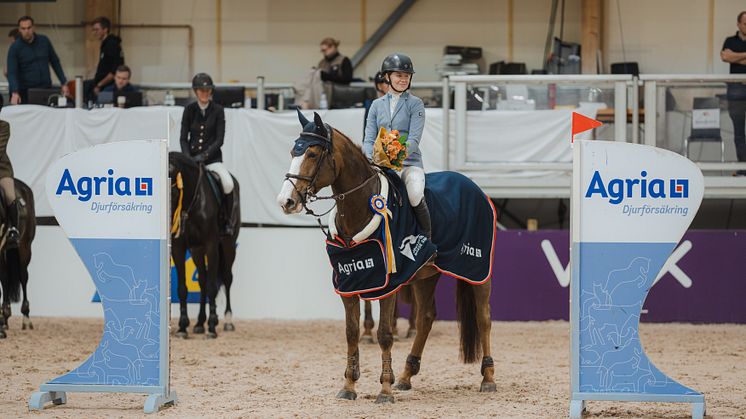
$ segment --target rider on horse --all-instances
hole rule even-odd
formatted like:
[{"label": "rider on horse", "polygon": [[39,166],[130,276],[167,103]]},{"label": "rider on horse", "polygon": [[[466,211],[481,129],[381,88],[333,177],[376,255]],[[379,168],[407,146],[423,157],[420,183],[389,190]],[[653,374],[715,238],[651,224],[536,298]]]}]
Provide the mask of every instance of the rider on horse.
[{"label": "rider on horse", "polygon": [[205,73],[199,73],[192,79],[192,87],[197,97],[197,101],[185,106],[182,116],[180,142],[182,152],[188,155],[198,163],[203,163],[208,170],[218,175],[224,195],[221,206],[222,222],[222,233],[229,236],[233,234],[233,225],[231,218],[233,211],[232,193],[234,186],[232,176],[222,163],[221,147],[224,143],[225,125],[224,107],[212,101],[212,94],[215,86],[211,77]]},{"label": "rider on horse", "polygon": [[[3,204],[7,206],[8,217],[10,226],[8,231],[7,244],[8,248],[14,248],[18,247],[20,236],[18,228],[20,211],[20,203],[16,196],[14,181],[13,167],[7,153],[7,147],[10,136],[10,124],[6,121],[0,120],[0,188],[2,188],[5,200]],[[3,105],[2,96],[0,96],[0,111]]]},{"label": "rider on horse", "polygon": [[414,209],[417,221],[427,237],[430,238],[432,229],[429,211],[424,197],[425,181],[425,176],[419,144],[421,140],[425,121],[425,108],[422,100],[408,92],[414,72],[412,61],[409,57],[403,54],[391,54],[384,59],[381,69],[386,82],[390,87],[387,93],[373,102],[367,118],[363,146],[363,152],[370,161],[377,162],[373,160],[373,148],[380,127],[385,127],[388,131],[397,130],[402,134],[407,133],[407,157],[403,164],[403,168],[400,175],[406,186],[410,203]]}]

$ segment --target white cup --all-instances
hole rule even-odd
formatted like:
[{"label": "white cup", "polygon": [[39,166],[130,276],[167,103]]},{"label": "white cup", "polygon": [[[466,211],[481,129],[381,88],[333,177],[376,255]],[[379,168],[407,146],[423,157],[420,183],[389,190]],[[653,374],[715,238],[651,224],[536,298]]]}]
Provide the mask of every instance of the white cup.
[{"label": "white cup", "polygon": [[117,103],[118,107],[123,108],[125,107],[126,101],[126,97],[124,96],[118,96],[117,99]]}]

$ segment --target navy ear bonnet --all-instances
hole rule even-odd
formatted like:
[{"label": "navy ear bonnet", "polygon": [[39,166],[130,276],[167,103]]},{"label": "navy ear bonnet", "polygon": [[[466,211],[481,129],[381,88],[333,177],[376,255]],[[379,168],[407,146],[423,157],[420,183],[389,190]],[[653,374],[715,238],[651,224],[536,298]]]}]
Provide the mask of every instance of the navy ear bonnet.
[{"label": "navy ear bonnet", "polygon": [[327,124],[321,123],[320,118],[315,114],[317,121],[308,121],[298,109],[298,114],[300,122],[303,127],[303,130],[295,141],[294,147],[291,151],[291,155],[294,157],[298,157],[304,155],[308,148],[312,146],[318,145],[330,152],[332,145],[330,135],[331,129]]}]

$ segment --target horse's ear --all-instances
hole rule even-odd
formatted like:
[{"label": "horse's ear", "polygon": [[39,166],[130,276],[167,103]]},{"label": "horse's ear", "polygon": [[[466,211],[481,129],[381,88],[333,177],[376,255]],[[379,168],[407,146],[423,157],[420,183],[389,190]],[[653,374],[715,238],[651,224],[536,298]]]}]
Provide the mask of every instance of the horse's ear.
[{"label": "horse's ear", "polygon": [[301,108],[297,108],[297,110],[299,121],[301,125],[303,128],[310,122],[303,114],[300,109]]},{"label": "horse's ear", "polygon": [[314,122],[317,133],[319,133],[324,136],[328,135],[326,128],[326,126],[318,113],[314,112]]},{"label": "horse's ear", "polygon": [[324,128],[324,124],[320,116],[317,112],[314,112],[314,122],[317,128],[322,129]]}]

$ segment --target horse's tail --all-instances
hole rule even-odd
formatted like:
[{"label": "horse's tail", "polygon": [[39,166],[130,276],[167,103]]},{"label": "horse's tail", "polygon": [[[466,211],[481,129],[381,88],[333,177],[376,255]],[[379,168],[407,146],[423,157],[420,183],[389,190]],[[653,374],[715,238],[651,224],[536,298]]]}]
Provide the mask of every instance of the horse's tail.
[{"label": "horse's tail", "polygon": [[461,357],[464,363],[473,363],[477,361],[481,354],[481,347],[477,320],[476,303],[473,287],[465,281],[458,280],[456,296],[457,300],[457,313],[460,331],[460,351]]},{"label": "horse's tail", "polygon": [[3,290],[7,295],[11,302],[18,302],[20,299],[21,284],[20,265],[19,252],[17,248],[6,250],[4,256],[7,267],[7,271],[5,275],[0,275],[2,279],[2,286]]}]

